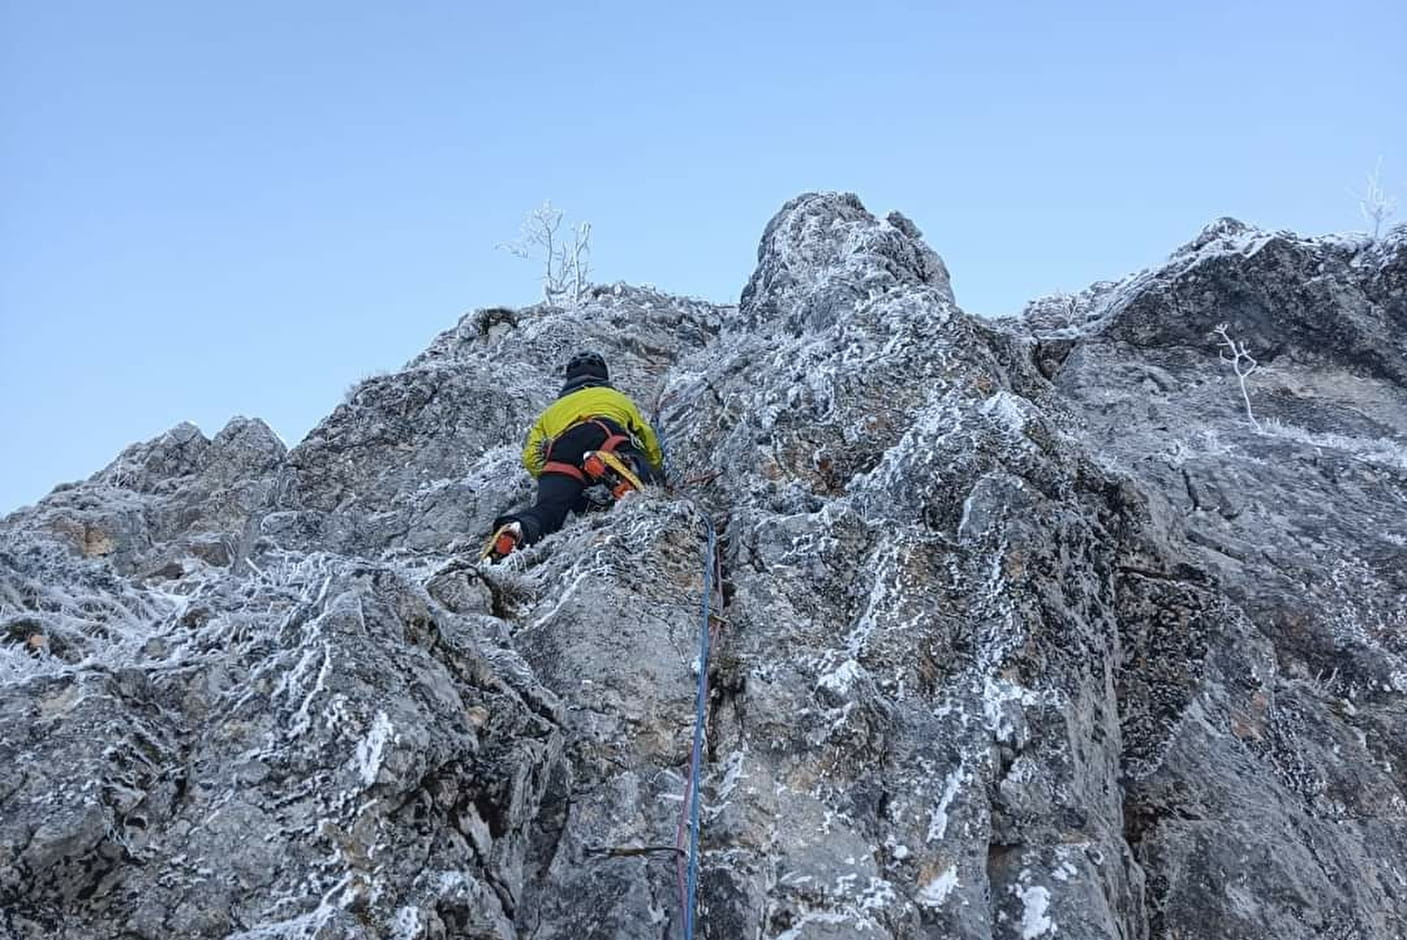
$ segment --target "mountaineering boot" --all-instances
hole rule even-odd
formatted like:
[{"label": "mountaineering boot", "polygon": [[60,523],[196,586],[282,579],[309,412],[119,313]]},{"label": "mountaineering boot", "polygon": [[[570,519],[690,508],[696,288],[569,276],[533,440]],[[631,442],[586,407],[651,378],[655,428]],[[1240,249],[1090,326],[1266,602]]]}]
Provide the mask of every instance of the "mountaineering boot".
[{"label": "mountaineering boot", "polygon": [[487,560],[491,563],[495,563],[513,552],[522,539],[522,527],[516,520],[505,524],[496,529],[486,543],[480,555],[480,561]]}]

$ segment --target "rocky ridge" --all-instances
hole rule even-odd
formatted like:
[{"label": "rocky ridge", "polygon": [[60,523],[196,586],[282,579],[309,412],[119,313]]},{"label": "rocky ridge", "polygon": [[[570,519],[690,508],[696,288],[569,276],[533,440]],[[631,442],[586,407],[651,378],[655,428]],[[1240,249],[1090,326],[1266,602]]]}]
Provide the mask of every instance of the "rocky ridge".
[{"label": "rocky ridge", "polygon": [[[1407,925],[1407,229],[1378,239],[1306,238],[1219,220],[1154,271],[1031,304],[1019,317],[983,322],[957,307],[943,263],[904,216],[874,217],[851,195],[810,194],[789,202],[768,225],[739,305],[716,305],[623,285],[596,288],[577,308],[484,309],[466,316],[400,372],[368,380],[292,451],[259,422],[239,419],[211,439],[183,425],[0,523],[0,758],[0,937],[432,938],[679,937],[675,860],[649,848],[674,843],[692,727],[704,515],[721,531],[726,625],[714,657],[704,780],[699,935],[719,938],[1400,937]],[[516,457],[521,431],[555,392],[559,365],[577,347],[597,348],[664,433],[675,486],[585,517],[498,569],[474,566],[475,539],[502,508],[531,494]],[[1212,332],[1221,323],[1259,359],[1246,402]]]}]

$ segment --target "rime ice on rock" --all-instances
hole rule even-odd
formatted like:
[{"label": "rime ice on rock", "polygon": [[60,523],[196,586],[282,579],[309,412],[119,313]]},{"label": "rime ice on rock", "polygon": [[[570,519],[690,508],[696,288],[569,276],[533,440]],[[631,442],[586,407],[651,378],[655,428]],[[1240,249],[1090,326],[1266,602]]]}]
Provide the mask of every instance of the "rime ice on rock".
[{"label": "rime ice on rock", "polygon": [[[804,194],[770,222],[739,306],[721,306],[624,285],[592,288],[578,307],[472,311],[397,373],[369,378],[291,452],[261,422],[238,419],[211,439],[183,424],[0,525],[0,936],[317,938],[660,938],[678,914],[673,846],[690,744],[703,568],[699,514],[710,512],[723,530],[726,625],[714,656],[704,783],[699,922],[703,936],[780,938],[1389,937],[1407,932],[1396,872],[1407,872],[1400,742],[1407,740],[1406,540],[1407,229],[1376,240],[1308,239],[1219,220],[1156,270],[1032,304],[1021,318],[982,322],[956,307],[943,263],[904,216],[873,217],[852,195]],[[632,497],[485,571],[471,557],[494,514],[532,493],[516,453],[525,425],[556,392],[560,364],[581,345],[604,352],[620,385],[659,423],[679,491]],[[1250,427],[1207,332],[1223,321],[1266,367],[1249,381],[1262,431]]]}]

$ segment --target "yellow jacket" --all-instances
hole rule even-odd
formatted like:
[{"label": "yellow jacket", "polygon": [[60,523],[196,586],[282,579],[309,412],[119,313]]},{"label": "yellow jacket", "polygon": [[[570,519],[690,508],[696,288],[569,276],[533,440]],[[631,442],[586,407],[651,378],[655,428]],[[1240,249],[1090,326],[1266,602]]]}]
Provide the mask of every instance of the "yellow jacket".
[{"label": "yellow jacket", "polygon": [[614,388],[603,386],[590,386],[560,397],[541,413],[528,432],[522,455],[523,464],[534,477],[539,475],[546,460],[546,454],[553,441],[571,427],[592,418],[604,418],[614,422],[636,438],[645,456],[657,470],[662,469],[663,457],[659,442],[654,431],[630,398]]}]

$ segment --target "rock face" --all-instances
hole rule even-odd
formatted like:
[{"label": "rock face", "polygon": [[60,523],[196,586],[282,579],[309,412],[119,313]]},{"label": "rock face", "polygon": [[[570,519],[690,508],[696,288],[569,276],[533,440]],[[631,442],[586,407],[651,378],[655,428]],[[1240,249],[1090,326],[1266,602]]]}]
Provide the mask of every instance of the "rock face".
[{"label": "rock face", "polygon": [[[1391,938],[1407,932],[1407,230],[1374,242],[1268,234],[1222,219],[1152,272],[1032,304],[1019,318],[982,322],[957,308],[943,263],[902,215],[877,220],[852,196],[814,193],[789,202],[768,226],[740,305],[719,306],[624,286],[598,288],[576,308],[487,309],[467,316],[397,374],[369,380],[291,452],[261,422],[239,419],[211,440],[184,425],[0,524],[0,937],[681,938],[675,844],[694,718],[705,515],[720,531],[726,624],[711,658],[696,936],[718,938]],[[523,429],[556,392],[559,366],[579,347],[596,348],[664,434],[675,489],[631,497],[489,570],[472,563],[493,515],[532,492],[516,456]],[[1219,325],[1260,362],[1245,388],[1218,354]]]}]

